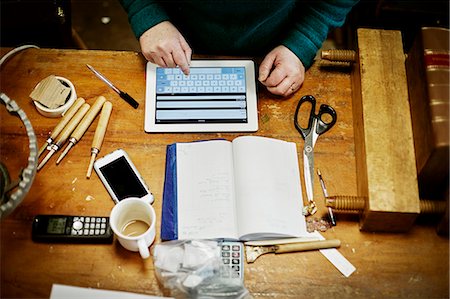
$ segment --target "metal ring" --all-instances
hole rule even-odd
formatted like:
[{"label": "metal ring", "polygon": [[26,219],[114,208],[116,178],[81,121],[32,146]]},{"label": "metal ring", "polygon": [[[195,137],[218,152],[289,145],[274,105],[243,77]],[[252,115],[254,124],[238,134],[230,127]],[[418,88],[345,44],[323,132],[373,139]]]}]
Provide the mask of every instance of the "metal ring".
[{"label": "metal ring", "polygon": [[8,196],[4,194],[5,196],[2,200],[0,207],[0,220],[2,219],[12,212],[22,201],[27,194],[34,180],[36,173],[36,168],[38,160],[38,150],[37,139],[30,121],[23,110],[18,105],[15,101],[11,99],[4,93],[0,92],[1,103],[3,103],[10,114],[15,115],[20,118],[25,126],[29,140],[29,151],[28,164],[26,168],[22,170],[20,181],[16,189],[12,194]]}]

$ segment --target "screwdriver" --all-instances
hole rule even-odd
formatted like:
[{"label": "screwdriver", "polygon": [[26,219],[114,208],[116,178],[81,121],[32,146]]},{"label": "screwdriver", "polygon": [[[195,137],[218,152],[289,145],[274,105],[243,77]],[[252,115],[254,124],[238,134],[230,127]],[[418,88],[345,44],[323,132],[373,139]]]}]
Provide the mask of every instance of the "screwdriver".
[{"label": "screwdriver", "polygon": [[37,167],[37,172],[41,169],[51,157],[66,141],[70,135],[90,108],[90,104],[84,103],[74,116],[64,128],[61,133],[58,137],[58,140],[54,143],[50,145],[50,149],[46,156]]},{"label": "screwdriver", "polygon": [[128,94],[122,91],[115,86],[114,86],[112,82],[110,81],[103,75],[88,64],[85,65],[101,80],[105,83],[111,88],[123,99],[134,108],[137,109],[139,105],[139,103],[133,98]]},{"label": "screwdriver", "polygon": [[70,120],[75,114],[78,110],[85,102],[86,101],[82,98],[78,98],[70,108],[65,112],[63,117],[61,120],[55,127],[46,141],[46,142],[40,149],[38,155],[39,158],[45,150],[54,140],[63,129]]},{"label": "screwdriver", "polygon": [[89,179],[92,173],[93,166],[97,155],[100,151],[101,146],[105,135],[108,123],[112,110],[112,105],[110,101],[106,101],[103,106],[100,117],[94,136],[91,149],[91,157],[86,176]]},{"label": "screwdriver", "polygon": [[67,154],[74,145],[80,140],[91,124],[94,120],[97,115],[100,111],[106,99],[104,96],[99,96],[86,114],[73,132],[70,137],[69,142],[66,147],[57,160],[56,162],[57,166]]}]

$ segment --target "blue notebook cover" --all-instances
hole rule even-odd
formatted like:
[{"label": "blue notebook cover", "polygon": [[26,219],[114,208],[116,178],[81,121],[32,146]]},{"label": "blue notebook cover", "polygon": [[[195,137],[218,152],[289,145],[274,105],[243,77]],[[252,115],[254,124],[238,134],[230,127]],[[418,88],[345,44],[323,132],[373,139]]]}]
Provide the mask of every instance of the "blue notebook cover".
[{"label": "blue notebook cover", "polygon": [[177,191],[177,180],[176,157],[176,143],[167,146],[166,153],[166,165],[164,185],[163,195],[161,223],[161,240],[165,241],[178,239],[178,230]]},{"label": "blue notebook cover", "polygon": [[[167,145],[166,154],[165,176],[163,194],[161,225],[161,241],[178,240],[178,201],[177,178],[177,143]],[[211,140],[200,140],[191,142],[198,142],[209,141]],[[226,140],[222,138],[213,139],[216,140]]]}]

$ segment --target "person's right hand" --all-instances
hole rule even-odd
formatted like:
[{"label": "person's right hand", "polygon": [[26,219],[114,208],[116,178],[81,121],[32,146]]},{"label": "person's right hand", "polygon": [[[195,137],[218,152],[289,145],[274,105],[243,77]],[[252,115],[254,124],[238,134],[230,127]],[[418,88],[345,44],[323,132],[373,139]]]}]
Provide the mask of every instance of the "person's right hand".
[{"label": "person's right hand", "polygon": [[164,21],[152,27],[142,34],[139,40],[144,57],[149,61],[163,67],[180,67],[184,74],[189,75],[189,67],[191,60],[192,50],[180,32],[168,21]]}]

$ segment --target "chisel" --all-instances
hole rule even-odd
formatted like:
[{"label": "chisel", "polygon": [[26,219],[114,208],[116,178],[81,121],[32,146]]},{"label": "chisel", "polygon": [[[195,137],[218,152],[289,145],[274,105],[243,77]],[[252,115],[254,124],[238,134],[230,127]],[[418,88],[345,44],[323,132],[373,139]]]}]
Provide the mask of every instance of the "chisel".
[{"label": "chisel", "polygon": [[94,136],[91,149],[91,157],[86,176],[89,179],[92,173],[93,166],[97,155],[99,153],[106,131],[109,120],[112,110],[112,105],[110,101],[106,101],[103,106],[100,117]]},{"label": "chisel", "polygon": [[73,132],[70,137],[69,142],[66,147],[57,160],[56,162],[57,166],[67,154],[70,150],[82,137],[94,120],[97,115],[100,111],[102,107],[106,100],[106,98],[102,96],[99,96],[86,114]]},{"label": "chisel", "polygon": [[74,116],[64,128],[61,133],[58,137],[57,141],[49,146],[50,149],[46,156],[37,167],[38,172],[46,163],[57,150],[66,142],[70,135],[75,129],[89,109],[90,105],[86,103],[81,106],[81,107]]},{"label": "chisel", "polygon": [[47,147],[47,146],[51,145],[58,135],[64,128],[70,120],[75,114],[78,110],[85,102],[86,101],[82,98],[78,98],[70,108],[65,112],[63,117],[61,120],[55,127],[46,141],[46,145],[45,143],[40,149],[38,153],[38,157],[40,157]]}]

